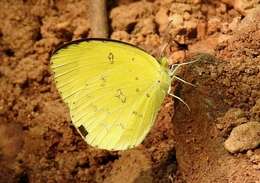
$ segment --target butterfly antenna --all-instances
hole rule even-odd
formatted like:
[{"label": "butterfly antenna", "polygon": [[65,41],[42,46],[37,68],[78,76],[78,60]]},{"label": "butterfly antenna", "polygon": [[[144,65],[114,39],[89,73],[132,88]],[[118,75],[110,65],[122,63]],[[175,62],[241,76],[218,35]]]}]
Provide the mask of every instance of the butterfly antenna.
[{"label": "butterfly antenna", "polygon": [[198,62],[199,61],[201,60],[199,59],[198,59],[191,61],[182,63],[174,64],[170,65],[173,66],[179,66],[186,65]]},{"label": "butterfly antenna", "polygon": [[165,43],[167,44],[164,44],[163,49],[162,47],[159,57],[161,60],[163,56],[167,47],[169,46],[169,42]]},{"label": "butterfly antenna", "polygon": [[[159,58],[161,59],[163,56],[165,52],[167,47],[169,46],[171,41],[172,41],[171,37],[167,42],[166,45],[165,43],[160,53]],[[167,25],[165,32],[169,32],[169,30],[170,26],[173,21],[174,20],[170,19]]]}]

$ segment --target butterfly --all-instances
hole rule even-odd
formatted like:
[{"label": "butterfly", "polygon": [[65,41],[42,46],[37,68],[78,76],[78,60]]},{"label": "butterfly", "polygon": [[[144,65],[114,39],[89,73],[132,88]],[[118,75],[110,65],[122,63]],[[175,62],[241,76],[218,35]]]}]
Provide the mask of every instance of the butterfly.
[{"label": "butterfly", "polygon": [[110,150],[124,150],[135,147],[141,143],[152,127],[155,121],[157,114],[164,99],[169,89],[177,68],[173,70],[169,69],[168,63],[165,57],[158,60],[145,51],[131,44],[115,40],[96,38],[83,39],[70,42],[58,48],[51,57],[51,69],[54,74],[54,79],[58,90],[63,100],[68,106],[72,122],[75,127],[84,140],[92,146],[103,149]]}]

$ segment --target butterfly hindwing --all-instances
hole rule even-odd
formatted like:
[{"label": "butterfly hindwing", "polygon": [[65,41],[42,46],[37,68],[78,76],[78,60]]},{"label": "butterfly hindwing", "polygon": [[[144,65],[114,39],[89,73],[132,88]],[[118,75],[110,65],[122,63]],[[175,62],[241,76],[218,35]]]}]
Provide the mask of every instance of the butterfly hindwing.
[{"label": "butterfly hindwing", "polygon": [[154,123],[155,117],[166,94],[166,89],[170,84],[170,80],[167,73],[153,57],[144,51],[133,46],[120,42],[105,40],[100,40],[90,39],[85,41],[72,43],[58,50],[52,57],[52,68],[57,87],[64,101],[68,104],[73,124],[78,130],[81,135],[90,145],[109,150],[121,150],[130,148],[140,144]]}]

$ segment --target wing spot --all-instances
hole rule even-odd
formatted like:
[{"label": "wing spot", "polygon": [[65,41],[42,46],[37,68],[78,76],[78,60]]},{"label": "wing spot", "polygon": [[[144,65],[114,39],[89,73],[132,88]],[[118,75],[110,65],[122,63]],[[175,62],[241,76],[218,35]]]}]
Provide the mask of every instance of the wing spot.
[{"label": "wing spot", "polygon": [[126,129],[122,123],[120,121],[119,125],[122,129]]},{"label": "wing spot", "polygon": [[100,86],[103,87],[105,86],[106,82],[106,78],[103,76],[102,75],[100,79],[101,81],[102,82]]},{"label": "wing spot", "polygon": [[122,91],[121,89],[117,89],[115,97],[119,99],[122,103],[126,103],[126,97]]},{"label": "wing spot", "polygon": [[126,97],[124,95],[121,99],[122,104],[123,103],[126,103]]},{"label": "wing spot", "polygon": [[150,96],[150,94],[147,93],[146,96],[148,99]]},{"label": "wing spot", "polygon": [[82,136],[85,137],[89,134],[88,133],[84,126],[82,125],[81,124],[78,128]]},{"label": "wing spot", "polygon": [[158,80],[157,79],[157,83],[160,83],[162,81]]},{"label": "wing spot", "polygon": [[140,89],[138,88],[136,88],[136,92],[140,92]]},{"label": "wing spot", "polygon": [[135,61],[135,58],[132,58],[131,61]]},{"label": "wing spot", "polygon": [[112,64],[114,63],[114,56],[112,52],[109,52],[108,59],[111,65]]},{"label": "wing spot", "polygon": [[144,116],[142,114],[137,112],[138,111],[134,111],[131,113],[137,117],[142,118]]},{"label": "wing spot", "polygon": [[139,78],[137,77],[135,77],[135,80],[139,80]]}]

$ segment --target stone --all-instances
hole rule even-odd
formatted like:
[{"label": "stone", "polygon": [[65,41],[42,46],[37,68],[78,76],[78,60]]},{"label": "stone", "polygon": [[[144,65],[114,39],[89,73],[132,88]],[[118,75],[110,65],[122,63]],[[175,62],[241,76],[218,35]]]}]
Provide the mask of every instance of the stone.
[{"label": "stone", "polygon": [[220,28],[221,24],[221,20],[217,17],[213,17],[208,20],[207,31],[209,35],[214,33],[218,31]]},{"label": "stone", "polygon": [[246,10],[253,7],[257,2],[253,0],[254,1],[250,0],[220,0],[223,2],[229,5],[234,7],[234,9],[245,15],[246,14]]},{"label": "stone", "polygon": [[257,99],[255,104],[251,109],[250,111],[254,117],[255,120],[260,120],[260,98],[258,99]]},{"label": "stone", "polygon": [[246,30],[248,26],[254,25],[258,27],[259,30],[260,28],[260,6],[257,7],[252,9],[251,9],[247,11],[247,15],[241,20],[237,28],[239,31],[240,29],[240,31],[245,29]]},{"label": "stone", "polygon": [[225,140],[224,145],[225,149],[231,153],[241,152],[247,150],[253,149],[260,145],[260,123],[253,121],[255,122],[250,122],[243,124],[240,125],[234,128],[233,129],[230,135],[226,141]]},{"label": "stone", "polygon": [[175,14],[171,16],[170,19],[172,25],[176,27],[177,27],[183,24],[184,20],[183,22],[183,17],[182,16],[178,14]]}]

